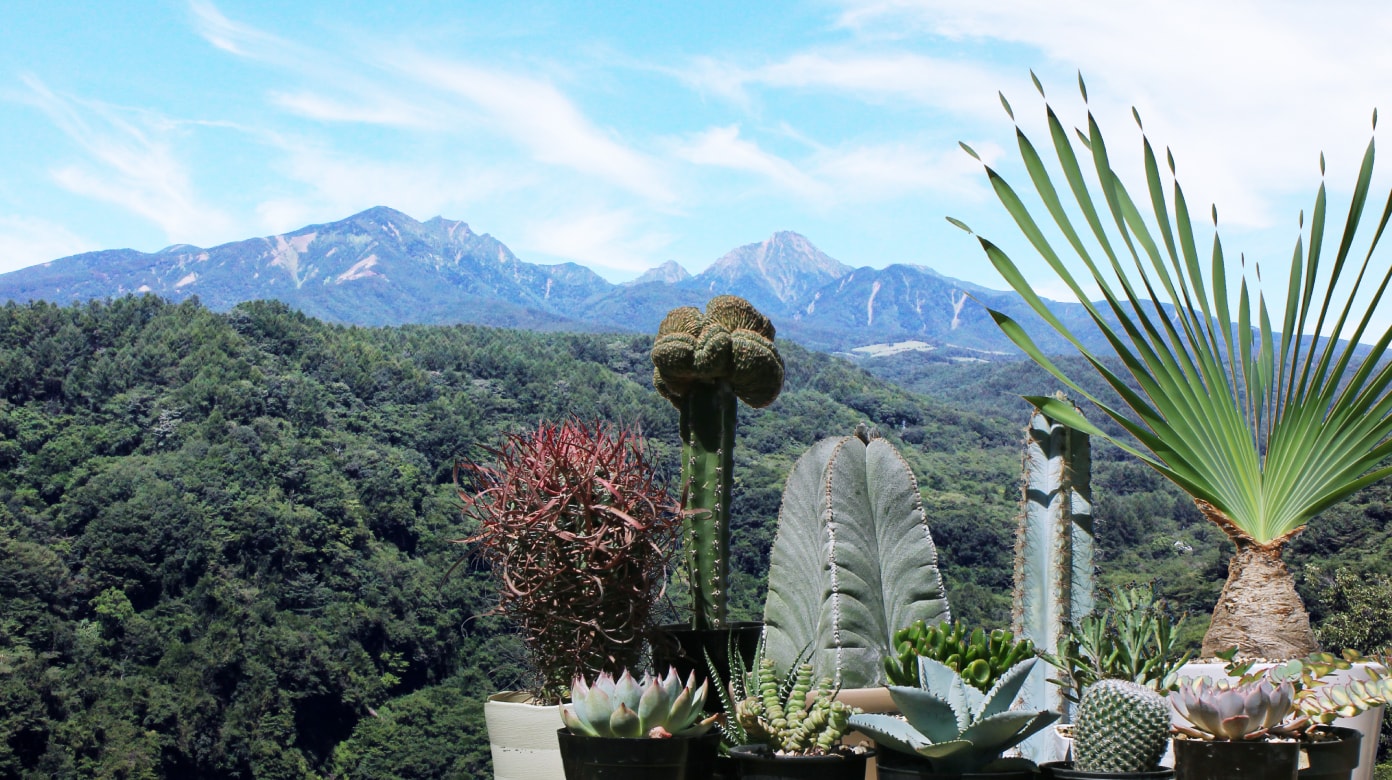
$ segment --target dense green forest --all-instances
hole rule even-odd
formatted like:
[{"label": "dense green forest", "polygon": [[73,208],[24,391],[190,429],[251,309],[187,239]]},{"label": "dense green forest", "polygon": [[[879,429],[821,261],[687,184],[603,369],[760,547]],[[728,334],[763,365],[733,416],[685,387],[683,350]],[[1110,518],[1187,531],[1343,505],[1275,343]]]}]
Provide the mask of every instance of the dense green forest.
[{"label": "dense green forest", "polygon": [[[219,315],[191,300],[177,305],[145,296],[68,307],[40,304],[0,307],[0,778],[421,778],[489,776],[481,709],[486,694],[517,685],[526,675],[519,644],[489,612],[492,584],[471,560],[444,576],[465,551],[448,541],[468,533],[452,487],[452,465],[462,456],[477,457],[503,433],[571,415],[637,424],[675,476],[678,416],[652,389],[648,336],[540,334],[462,326],[369,329],[324,325],[276,303],[249,303]],[[907,391],[845,361],[779,342],[789,371],[784,394],[766,410],[741,409],[734,508],[734,600],[740,616],[757,615],[783,480],[795,459],[813,442],[869,420],[898,444],[919,476],[956,616],[997,626],[1009,621],[1013,517],[1018,499],[1021,432],[1029,410],[1016,396],[1032,376],[1022,364],[897,370]],[[1103,583],[1152,578],[1201,633],[1225,572],[1225,544],[1182,497],[1142,466],[1099,447],[1096,474]],[[1389,609],[1385,582],[1392,559],[1386,524],[1392,498],[1380,485],[1319,519],[1291,550],[1315,616],[1342,642],[1374,642],[1360,610]],[[1055,389],[1041,375],[1031,394]]]}]

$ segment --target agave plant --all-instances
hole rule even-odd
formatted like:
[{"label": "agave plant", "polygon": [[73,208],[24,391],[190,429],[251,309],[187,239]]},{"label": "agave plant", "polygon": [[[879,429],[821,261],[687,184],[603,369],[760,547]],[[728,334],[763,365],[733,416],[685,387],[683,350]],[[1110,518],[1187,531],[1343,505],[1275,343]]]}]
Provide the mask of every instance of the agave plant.
[{"label": "agave plant", "polygon": [[[1293,684],[1289,681],[1275,682],[1265,678],[1245,683],[1223,679],[1197,678],[1183,681],[1169,697],[1177,710],[1193,727],[1175,726],[1183,733],[1201,739],[1234,741],[1260,738],[1279,728],[1284,720],[1295,711]],[[1280,731],[1293,731],[1298,727],[1293,724]]]},{"label": "agave plant", "polygon": [[640,738],[664,738],[676,736],[698,736],[707,732],[718,718],[718,714],[703,718],[703,708],[708,689],[705,682],[693,690],[695,678],[693,673],[684,684],[675,671],[670,670],[660,679],[646,673],[641,681],[635,681],[627,669],[617,678],[602,672],[591,686],[582,676],[575,679],[572,686],[571,703],[561,708],[562,721],[574,734],[597,737]]},{"label": "agave plant", "polygon": [[1000,755],[1046,727],[1060,716],[1056,713],[1045,711],[1012,710],[1011,706],[1038,658],[1029,658],[1006,671],[989,691],[983,693],[965,680],[956,670],[932,658],[919,657],[920,687],[889,686],[890,695],[904,716],[865,714],[852,716],[850,726],[874,739],[880,747],[921,760],[935,772],[950,773],[974,772],[993,764],[1006,769]]},{"label": "agave plant", "polygon": [[[998,311],[989,312],[1003,332],[1033,360],[1117,422],[1128,435],[1110,435],[1091,424],[1066,403],[1050,398],[1027,399],[1051,416],[1129,451],[1189,493],[1203,514],[1232,537],[1238,548],[1201,652],[1209,656],[1236,644],[1244,654],[1277,658],[1299,657],[1316,649],[1307,614],[1281,558],[1284,545],[1323,509],[1392,473],[1384,460],[1392,451],[1392,366],[1385,363],[1392,329],[1376,336],[1371,322],[1392,277],[1392,262],[1373,262],[1373,252],[1392,211],[1391,197],[1372,236],[1355,251],[1373,170],[1374,146],[1369,142],[1331,262],[1325,252],[1326,191],[1321,183],[1312,211],[1308,237],[1298,237],[1289,266],[1284,305],[1272,312],[1260,287],[1260,268],[1250,290],[1246,272],[1233,280],[1217,233],[1205,268],[1189,207],[1177,182],[1165,197],[1176,167],[1167,154],[1171,177],[1163,177],[1152,144],[1141,132],[1145,174],[1141,200],[1135,199],[1114,172],[1106,143],[1091,112],[1076,141],[1046,102],[1050,141],[1067,185],[1058,188],[1040,152],[1017,126],[1018,147],[1045,213],[1087,272],[1076,274],[1020,196],[993,168],[984,167],[994,191],[1029,242],[1078,299],[1121,363],[1121,370],[1088,347],[1048,306],[1007,253],[986,238],[978,239],[991,262],[1041,319],[1079,350],[1125,405],[1105,404],[1044,353],[1020,324]],[[1379,267],[1389,269],[1375,288],[1369,289]],[[1090,286],[1100,289],[1102,301],[1090,301]]]}]

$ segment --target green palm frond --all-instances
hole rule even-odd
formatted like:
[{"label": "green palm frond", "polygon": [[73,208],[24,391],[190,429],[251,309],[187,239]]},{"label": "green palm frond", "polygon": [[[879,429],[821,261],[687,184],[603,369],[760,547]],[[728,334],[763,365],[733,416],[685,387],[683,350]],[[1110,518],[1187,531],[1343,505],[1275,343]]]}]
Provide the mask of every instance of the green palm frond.
[{"label": "green palm frond", "polygon": [[[1167,152],[1168,177],[1162,177],[1156,154],[1142,128],[1146,192],[1136,201],[1113,171],[1106,144],[1091,112],[1075,140],[1046,103],[1049,142],[1063,178],[1059,187],[1036,147],[1016,125],[1019,152],[1052,231],[1056,228],[1068,250],[1057,249],[1015,190],[992,168],[983,164],[991,186],[1032,247],[1071,290],[1121,362],[1119,372],[1088,348],[1046,305],[1001,247],[977,237],[992,263],[1034,312],[1085,357],[1125,404],[1115,408],[1097,399],[1047,357],[1020,325],[1001,312],[989,311],[998,326],[1022,351],[1074,391],[1090,399],[1134,438],[1112,436],[1090,424],[1067,403],[1043,397],[1027,399],[1053,418],[1106,439],[1135,454],[1194,497],[1214,505],[1242,533],[1261,545],[1282,539],[1331,504],[1392,473],[1382,462],[1392,451],[1392,365],[1385,362],[1392,328],[1369,345],[1373,318],[1392,277],[1392,262],[1373,263],[1373,253],[1392,213],[1391,193],[1365,250],[1354,251],[1374,168],[1374,143],[1367,147],[1332,262],[1322,268],[1326,221],[1326,189],[1321,182],[1307,236],[1298,239],[1291,260],[1284,308],[1275,324],[1258,281],[1250,290],[1244,274],[1232,291],[1221,243],[1215,231],[1207,263],[1200,258],[1191,214]],[[1067,251],[1087,270],[1075,276],[1061,254]],[[1101,300],[1090,301],[1084,284],[1101,290]]]}]

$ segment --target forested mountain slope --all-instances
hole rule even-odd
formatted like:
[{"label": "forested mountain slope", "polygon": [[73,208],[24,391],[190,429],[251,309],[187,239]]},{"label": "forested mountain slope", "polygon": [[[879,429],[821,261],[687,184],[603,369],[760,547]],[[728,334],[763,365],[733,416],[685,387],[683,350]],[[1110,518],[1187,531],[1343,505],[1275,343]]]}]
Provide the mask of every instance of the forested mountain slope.
[{"label": "forested mountain slope", "polygon": [[[452,463],[511,430],[571,414],[640,424],[675,471],[676,412],[651,389],[648,336],[547,335],[464,326],[369,329],[324,325],[276,303],[250,303],[219,315],[190,300],[176,305],[148,296],[62,308],[45,303],[0,307],[0,765],[3,777],[313,777],[351,768],[353,777],[470,776],[488,766],[479,713],[483,695],[516,683],[518,648],[487,611],[491,584],[471,565],[447,580],[442,575],[462,552],[447,541],[464,533],[450,485]],[[927,485],[949,483],[989,499],[960,518],[986,553],[1007,561],[1015,430],[1008,424],[988,424],[879,382],[846,363],[784,344],[788,387],[771,409],[741,413],[736,537],[737,597],[744,612],[756,611],[783,478],[794,459],[813,441],[868,419],[901,438]],[[993,594],[980,607],[1003,615],[1002,568],[974,573]]]},{"label": "forested mountain slope", "polygon": [[[472,562],[443,577],[463,551],[448,541],[467,533],[451,485],[451,466],[460,455],[477,456],[503,432],[570,415],[639,424],[672,472],[677,469],[677,413],[651,389],[648,335],[542,334],[467,326],[413,326],[375,329],[325,325],[277,303],[253,302],[216,314],[193,300],[173,304],[147,297],[61,307],[43,303],[0,306],[0,778],[404,778],[489,776],[480,709],[487,693],[514,686],[523,672],[517,643],[487,611],[493,586]],[[920,480],[957,615],[999,626],[1007,621],[1024,404],[971,411],[897,388],[844,361],[780,343],[789,370],[785,392],[768,410],[741,409],[735,502],[734,585],[737,613],[757,613],[782,483],[795,458],[814,441],[868,420],[887,432],[909,459]],[[1221,581],[1220,539],[1145,468],[1100,452],[1097,464],[1105,580],[1154,576],[1184,606],[1206,613]],[[1364,518],[1388,505],[1367,503],[1328,533],[1367,535]]]}]

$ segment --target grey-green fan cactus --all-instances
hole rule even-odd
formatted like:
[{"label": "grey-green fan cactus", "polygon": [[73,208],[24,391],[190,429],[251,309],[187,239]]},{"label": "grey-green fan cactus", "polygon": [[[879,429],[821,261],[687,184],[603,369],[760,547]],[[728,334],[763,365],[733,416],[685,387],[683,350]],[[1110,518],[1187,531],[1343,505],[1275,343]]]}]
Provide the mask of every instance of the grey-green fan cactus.
[{"label": "grey-green fan cactus", "polygon": [[[944,774],[974,772],[991,765],[1006,768],[1000,755],[1046,727],[1059,717],[1055,712],[1010,709],[1022,685],[1038,659],[1027,659],[1006,672],[988,692],[983,693],[965,681],[951,668],[930,658],[920,658],[920,687],[889,686],[890,695],[904,717],[869,714],[852,716],[851,727],[873,738],[879,747],[922,759],[930,770]],[[1032,766],[1031,762],[1019,759],[1026,766]]]},{"label": "grey-green fan cactus", "polygon": [[773,343],[775,330],[770,321],[743,298],[723,294],[709,301],[704,314],[692,306],[671,310],[661,323],[651,352],[655,389],[679,409],[683,459],[681,476],[685,515],[684,548],[692,589],[693,628],[700,630],[725,627],[728,591],[730,491],[733,475],[737,398],[757,409],[771,404],[781,392],[784,376],[783,361]]},{"label": "grey-green fan cactus", "polygon": [[797,461],[786,483],[775,541],[771,553],[765,614],[767,655],[782,667],[792,667],[806,649],[817,676],[830,676],[841,688],[876,687],[884,682],[885,653],[895,629],[920,621],[935,623],[949,619],[948,604],[917,483],[909,466],[889,442],[861,426],[855,435],[829,438],[817,443]]},{"label": "grey-green fan cactus", "polygon": [[1107,679],[1093,684],[1086,691],[1079,706],[1073,741],[1074,768],[1089,772],[1134,773],[1154,771],[1166,751],[1170,728],[1170,709],[1164,697],[1150,688],[1130,681]]},{"label": "grey-green fan cactus", "polygon": [[665,677],[659,679],[646,673],[640,683],[626,670],[616,679],[607,673],[600,674],[592,686],[582,677],[577,677],[572,686],[572,703],[563,706],[561,712],[563,722],[574,734],[599,737],[641,738],[646,737],[697,736],[709,731],[719,715],[704,716],[703,708],[708,689],[706,681],[693,690],[694,674],[684,684],[675,671],[669,669]]}]

